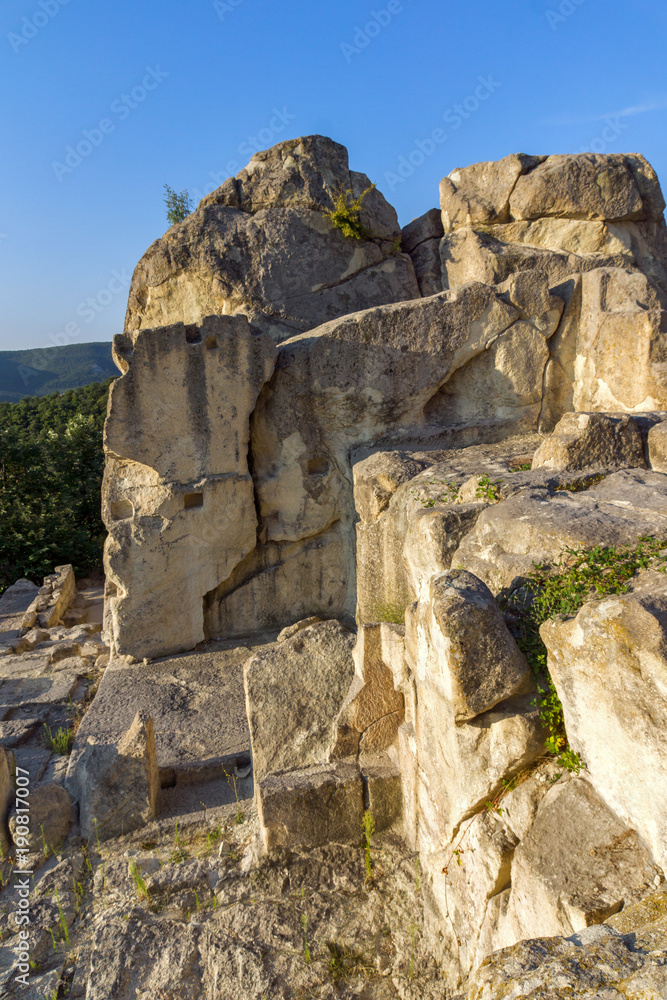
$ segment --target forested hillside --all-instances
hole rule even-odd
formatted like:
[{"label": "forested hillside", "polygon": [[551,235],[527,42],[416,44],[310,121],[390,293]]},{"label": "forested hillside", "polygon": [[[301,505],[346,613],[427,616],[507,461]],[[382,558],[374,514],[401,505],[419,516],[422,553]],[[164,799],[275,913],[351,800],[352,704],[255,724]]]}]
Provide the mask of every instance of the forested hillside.
[{"label": "forested hillside", "polygon": [[23,575],[38,582],[58,564],[72,563],[78,577],[101,568],[104,530],[100,514],[100,496],[103,468],[102,433],[111,378],[76,389],[43,397],[28,397],[17,403],[0,403],[0,591]]},{"label": "forested hillside", "polygon": [[95,342],[26,350],[0,352],[0,402],[17,402],[29,395],[43,396],[105,380],[118,374],[111,357],[111,342]]}]

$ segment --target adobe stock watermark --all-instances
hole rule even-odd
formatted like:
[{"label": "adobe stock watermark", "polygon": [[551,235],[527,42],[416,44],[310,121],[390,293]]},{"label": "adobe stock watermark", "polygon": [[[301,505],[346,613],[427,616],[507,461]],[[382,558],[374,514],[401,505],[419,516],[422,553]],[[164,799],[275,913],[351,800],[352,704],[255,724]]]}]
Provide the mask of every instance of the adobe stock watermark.
[{"label": "adobe stock watermark", "polygon": [[373,39],[379,36],[384,29],[390,25],[394,18],[405,10],[402,0],[389,0],[386,7],[379,10],[370,10],[369,19],[363,26],[355,26],[355,32],[352,42],[341,42],[340,47],[343,56],[348,64],[352,62],[353,57],[362,53],[371,43]]},{"label": "adobe stock watermark", "polygon": [[437,127],[425,138],[416,140],[413,149],[406,155],[400,155],[395,171],[385,171],[384,177],[390,191],[394,191],[398,185],[403,183],[437,151],[438,147],[447,142],[451,134],[456,132],[502,85],[490,75],[486,77],[480,76],[478,85],[473,92],[447,110],[442,117],[447,128]]},{"label": "adobe stock watermark", "polygon": [[31,378],[36,378],[38,371],[46,370],[52,362],[56,349],[76,341],[84,332],[83,326],[90,324],[121,294],[129,288],[131,281],[131,275],[123,269],[119,270],[114,269],[107,284],[94,294],[82,300],[75,309],[76,318],[66,323],[60,331],[48,335],[49,344],[31,367],[19,365],[17,370],[26,387]]},{"label": "adobe stock watermark", "polygon": [[27,769],[15,766],[16,825],[14,835],[17,862],[14,872],[14,883],[13,888],[16,899],[16,908],[14,914],[15,923],[19,928],[16,950],[16,981],[25,986],[29,986],[30,964],[29,943],[30,933],[28,929],[31,922],[29,906],[30,892],[30,881],[34,871],[28,869],[30,822],[30,775]]},{"label": "adobe stock watermark", "polygon": [[213,0],[213,6],[217,14],[220,21],[224,21],[225,16],[230,13],[233,13],[245,0]]},{"label": "adobe stock watermark", "polygon": [[599,154],[603,153],[615,142],[618,137],[630,127],[628,123],[623,121],[621,116],[610,117],[605,119],[605,126],[600,135],[596,137],[587,145],[580,148],[577,152],[582,153],[592,152]]},{"label": "adobe stock watermark", "polygon": [[38,9],[30,16],[23,16],[22,25],[19,33],[11,32],[7,34],[7,38],[15,53],[19,52],[22,47],[26,45],[42,31],[70,0],[39,0]]},{"label": "adobe stock watermark", "polygon": [[203,191],[195,187],[189,192],[196,203],[220,186],[224,181],[238,173],[254,154],[271,146],[290,123],[297,119],[297,115],[288,112],[287,107],[283,106],[282,110],[273,107],[273,114],[266,126],[253,135],[247,136],[238,146],[236,152],[238,157],[243,159],[230,159],[219,172],[209,171],[209,177],[212,183],[207,183]]},{"label": "adobe stock watermark", "polygon": [[58,181],[62,183],[65,176],[71,173],[102,144],[106,136],[114,132],[118,121],[123,121],[147,99],[148,95],[159,87],[169,74],[158,67],[146,67],[146,72],[140,83],[133,87],[129,93],[123,93],[110,104],[110,113],[115,116],[116,121],[108,117],[101,118],[96,127],[82,130],[82,138],[73,145],[66,146],[63,161],[53,160],[51,166]]},{"label": "adobe stock watermark", "polygon": [[545,12],[545,16],[552,30],[555,31],[559,25],[566,22],[587,0],[563,0],[556,9],[550,9]]}]

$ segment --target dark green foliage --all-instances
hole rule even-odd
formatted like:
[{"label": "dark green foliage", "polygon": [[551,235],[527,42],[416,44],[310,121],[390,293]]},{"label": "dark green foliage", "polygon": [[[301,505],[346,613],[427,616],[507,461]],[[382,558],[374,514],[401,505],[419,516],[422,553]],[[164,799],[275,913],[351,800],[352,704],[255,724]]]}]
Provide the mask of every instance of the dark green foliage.
[{"label": "dark green foliage", "polygon": [[57,565],[71,562],[78,577],[101,567],[105,530],[101,520],[100,497],[103,468],[102,433],[110,380],[95,384],[46,397],[28,397],[20,403],[0,403],[0,592],[22,575],[38,582]]},{"label": "dark green foliage", "polygon": [[165,201],[167,212],[167,218],[171,225],[177,224],[185,219],[193,210],[194,206],[186,189],[178,193],[172,189],[169,185],[165,184]]},{"label": "dark green foliage", "polygon": [[86,386],[93,382],[100,382],[116,376],[118,372],[112,358],[110,342],[94,342],[28,350],[0,352],[0,403],[17,402],[27,396],[44,396],[74,388]]},{"label": "dark green foliage", "polygon": [[547,668],[547,650],[539,634],[540,624],[559,616],[574,616],[588,600],[627,592],[629,582],[636,572],[651,566],[664,570],[664,559],[660,554],[667,546],[667,541],[644,536],[634,547],[608,548],[597,546],[589,550],[566,548],[560,561],[551,568],[537,564],[535,570],[519,590],[500,600],[510,629],[529,662],[538,681],[538,704],[541,719],[547,731],[547,751],[558,755],[561,765],[576,773],[584,764],[568,746],[561,704]]}]

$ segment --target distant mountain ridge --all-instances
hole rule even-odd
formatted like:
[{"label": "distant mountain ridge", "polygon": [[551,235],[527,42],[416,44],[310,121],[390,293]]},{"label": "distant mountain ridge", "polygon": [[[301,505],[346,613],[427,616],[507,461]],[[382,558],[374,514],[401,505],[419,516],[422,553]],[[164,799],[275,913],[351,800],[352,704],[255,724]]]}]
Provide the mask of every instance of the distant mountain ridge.
[{"label": "distant mountain ridge", "polygon": [[0,402],[16,402],[27,396],[43,396],[96,382],[100,382],[119,373],[112,359],[110,342],[86,343],[16,351],[0,351]]}]

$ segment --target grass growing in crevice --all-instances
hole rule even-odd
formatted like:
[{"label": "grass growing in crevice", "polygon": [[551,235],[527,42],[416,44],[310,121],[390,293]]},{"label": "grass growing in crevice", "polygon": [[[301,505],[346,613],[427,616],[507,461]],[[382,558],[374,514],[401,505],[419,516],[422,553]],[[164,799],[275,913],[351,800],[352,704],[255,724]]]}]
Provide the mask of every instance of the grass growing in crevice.
[{"label": "grass growing in crevice", "polygon": [[130,873],[134,883],[137,893],[139,899],[149,900],[149,891],[145,881],[138,867],[137,863],[133,860],[130,864]]},{"label": "grass growing in crevice", "polygon": [[49,726],[45,724],[43,738],[44,745],[53,752],[60,755],[69,755],[71,751],[75,734],[73,728],[59,727],[54,734]]},{"label": "grass growing in crevice", "polygon": [[608,473],[603,472],[575,481],[556,486],[556,492],[570,492],[575,493],[584,492],[597,485],[607,477]]},{"label": "grass growing in crevice", "polygon": [[332,210],[326,214],[333,224],[337,228],[347,237],[362,240],[373,239],[373,234],[364,227],[360,220],[360,215],[363,201],[370,191],[374,189],[376,185],[372,184],[356,198],[353,197],[353,191],[349,189],[339,194],[336,199]]},{"label": "grass growing in crevice", "polygon": [[388,602],[377,602],[373,607],[369,621],[375,623],[389,623],[405,625],[405,606]]},{"label": "grass growing in crevice", "polygon": [[536,564],[534,571],[518,590],[500,599],[507,623],[519,646],[528,659],[538,684],[537,704],[542,722],[547,732],[546,750],[558,758],[560,765],[576,774],[586,765],[568,743],[561,702],[547,668],[547,651],[538,631],[542,624],[559,616],[574,616],[588,600],[626,593],[631,579],[638,571],[652,567],[665,570],[665,558],[659,554],[667,547],[666,541],[644,536],[633,546],[614,548],[599,546],[588,549],[567,547],[558,562],[551,567]]},{"label": "grass growing in crevice", "polygon": [[351,978],[359,976],[366,978],[374,978],[377,973],[375,969],[364,957],[361,953],[349,947],[341,945],[330,940],[327,944],[329,955],[327,966],[330,977],[335,984]]},{"label": "grass growing in crevice", "polygon": [[362,824],[364,839],[364,862],[366,873],[366,882],[371,881],[373,876],[372,863],[371,859],[372,839],[375,832],[375,822],[371,810],[366,810],[363,815]]}]

